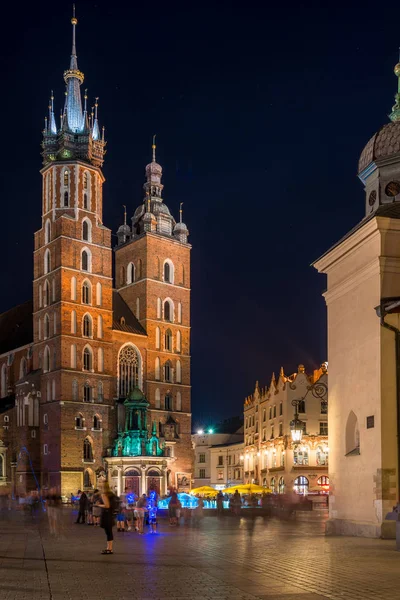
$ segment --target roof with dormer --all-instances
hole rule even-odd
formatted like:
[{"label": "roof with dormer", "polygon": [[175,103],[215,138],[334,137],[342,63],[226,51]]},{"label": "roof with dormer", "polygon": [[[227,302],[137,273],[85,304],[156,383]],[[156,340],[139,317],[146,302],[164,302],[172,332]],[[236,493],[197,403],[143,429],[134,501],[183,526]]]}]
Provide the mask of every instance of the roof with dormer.
[{"label": "roof with dormer", "polygon": [[113,330],[118,330],[139,335],[147,336],[147,333],[122,297],[117,290],[113,290],[113,322],[112,326]]}]

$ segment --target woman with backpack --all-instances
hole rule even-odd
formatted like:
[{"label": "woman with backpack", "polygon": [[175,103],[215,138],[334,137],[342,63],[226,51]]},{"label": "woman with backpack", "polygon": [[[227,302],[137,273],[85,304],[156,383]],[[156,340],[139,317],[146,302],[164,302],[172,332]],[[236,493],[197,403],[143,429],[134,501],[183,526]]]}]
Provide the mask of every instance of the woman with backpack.
[{"label": "woman with backpack", "polygon": [[101,502],[96,506],[100,506],[102,509],[100,525],[104,530],[106,535],[107,543],[106,549],[101,552],[103,554],[113,554],[113,533],[112,529],[114,524],[114,513],[116,502],[116,498],[111,489],[108,482],[104,482],[102,487]]}]

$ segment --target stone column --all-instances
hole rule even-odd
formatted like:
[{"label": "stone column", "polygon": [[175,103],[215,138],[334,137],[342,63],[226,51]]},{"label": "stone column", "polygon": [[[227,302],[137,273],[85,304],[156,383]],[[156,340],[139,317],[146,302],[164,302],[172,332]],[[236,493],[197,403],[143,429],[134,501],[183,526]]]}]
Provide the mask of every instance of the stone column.
[{"label": "stone column", "polygon": [[122,466],[118,466],[117,468],[118,472],[117,485],[117,495],[120,496],[122,492],[123,485],[122,484]]},{"label": "stone column", "polygon": [[145,473],[146,471],[146,467],[145,465],[141,465],[141,486],[140,495],[147,492],[146,487],[146,477]]}]

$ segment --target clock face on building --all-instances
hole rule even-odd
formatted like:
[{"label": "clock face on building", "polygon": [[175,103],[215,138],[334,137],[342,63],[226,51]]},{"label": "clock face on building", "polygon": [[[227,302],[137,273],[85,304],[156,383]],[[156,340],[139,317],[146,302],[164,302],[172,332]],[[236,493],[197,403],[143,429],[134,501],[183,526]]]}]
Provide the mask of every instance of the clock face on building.
[{"label": "clock face on building", "polygon": [[368,198],[369,203],[369,207],[370,205],[371,207],[375,204],[377,196],[377,194],[376,190],[373,190],[369,195],[369,200]]},{"label": "clock face on building", "polygon": [[388,183],[385,189],[385,194],[390,197],[394,197],[397,196],[400,192],[400,182],[398,181],[390,181],[392,182]]}]

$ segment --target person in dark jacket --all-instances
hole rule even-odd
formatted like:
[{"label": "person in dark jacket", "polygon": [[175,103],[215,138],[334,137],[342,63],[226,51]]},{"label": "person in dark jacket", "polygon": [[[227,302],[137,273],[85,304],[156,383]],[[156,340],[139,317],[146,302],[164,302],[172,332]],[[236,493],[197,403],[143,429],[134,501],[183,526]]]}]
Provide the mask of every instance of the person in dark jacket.
[{"label": "person in dark jacket", "polygon": [[85,511],[87,510],[88,500],[86,493],[79,490],[77,495],[80,495],[79,502],[79,509],[78,516],[76,522],[77,524],[81,523],[84,524],[85,522]]}]

